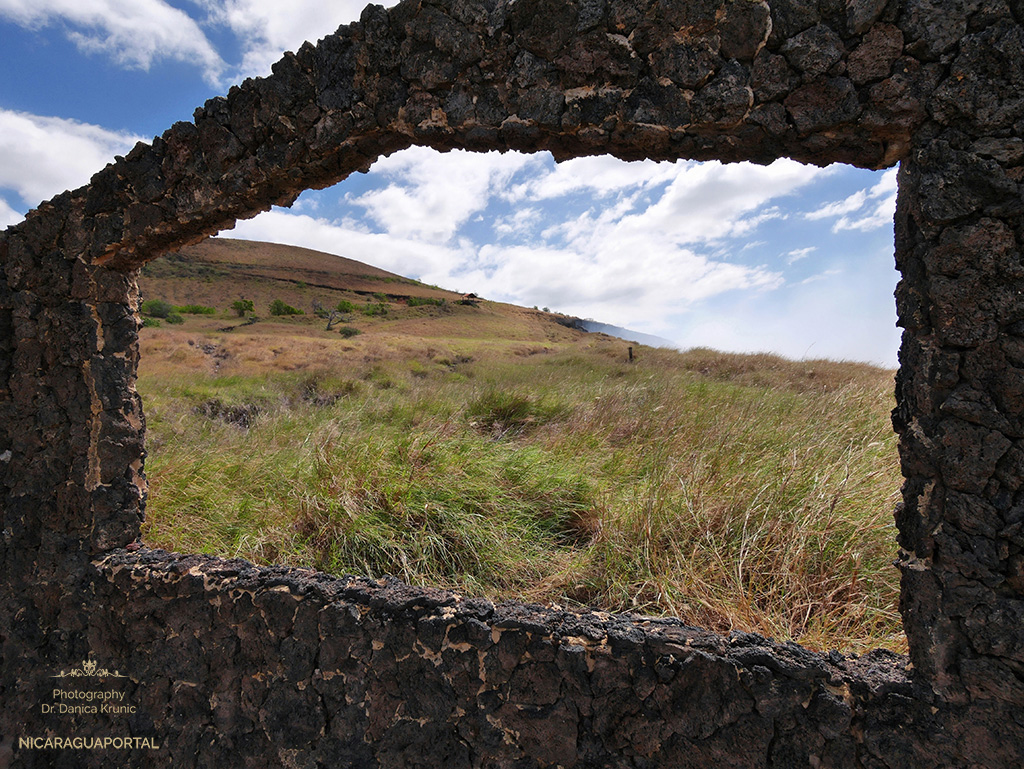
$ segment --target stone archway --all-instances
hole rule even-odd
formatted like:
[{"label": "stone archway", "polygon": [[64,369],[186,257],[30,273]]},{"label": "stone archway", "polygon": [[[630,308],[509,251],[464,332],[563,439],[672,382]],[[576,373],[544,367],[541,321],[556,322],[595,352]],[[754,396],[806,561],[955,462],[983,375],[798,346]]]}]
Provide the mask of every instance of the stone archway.
[{"label": "stone archway", "polygon": [[[496,766],[593,765],[1012,765],[1024,749],[1024,533],[1024,321],[1022,249],[1024,234],[1024,40],[1019,3],[858,0],[814,5],[795,0],[516,0],[408,0],[393,8],[367,7],[359,21],[277,63],[270,78],[247,81],[97,174],[89,185],[44,204],[0,236],[0,453],[3,680],[6,736],[53,730],[36,705],[47,682],[36,674],[93,653],[116,659],[129,674],[142,717],[128,725],[133,734],[170,735],[164,752],[132,754],[140,765],[239,759],[353,765]],[[904,331],[895,415],[905,482],[899,523],[903,613],[914,673],[900,659],[823,657],[740,634],[727,639],[672,623],[558,614],[292,570],[150,552],[136,544],[144,495],[142,409],[133,387],[138,353],[134,270],[152,258],[369,166],[377,158],[413,143],[439,148],[549,150],[558,158],[603,153],[625,158],[845,162],[875,169],[901,163],[896,229],[898,314]],[[108,717],[96,735],[125,727]]]}]

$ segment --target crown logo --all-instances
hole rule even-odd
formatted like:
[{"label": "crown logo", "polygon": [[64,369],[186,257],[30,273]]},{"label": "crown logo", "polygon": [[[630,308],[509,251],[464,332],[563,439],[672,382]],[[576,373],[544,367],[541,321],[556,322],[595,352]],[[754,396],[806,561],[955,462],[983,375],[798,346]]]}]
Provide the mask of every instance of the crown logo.
[{"label": "crown logo", "polygon": [[125,676],[116,670],[112,671],[105,668],[99,668],[97,661],[92,659],[86,659],[81,662],[81,667],[73,669],[69,671],[63,671],[50,677],[57,677],[55,678],[76,677],[113,677],[120,678]]}]

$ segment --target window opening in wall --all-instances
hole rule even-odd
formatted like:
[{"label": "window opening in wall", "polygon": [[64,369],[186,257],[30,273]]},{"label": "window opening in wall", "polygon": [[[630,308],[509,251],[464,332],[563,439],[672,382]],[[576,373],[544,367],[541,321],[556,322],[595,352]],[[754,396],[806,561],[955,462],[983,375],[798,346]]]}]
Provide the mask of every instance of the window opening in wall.
[{"label": "window opening in wall", "polygon": [[400,579],[499,598],[673,615],[714,630],[744,629],[821,648],[902,648],[892,513],[901,481],[889,419],[898,332],[894,327],[892,241],[895,170],[873,173],[839,166],[821,169],[784,160],[771,164],[624,163],[604,156],[554,164],[548,155],[446,153],[413,148],[378,162],[370,173],[238,225],[234,231],[150,263],[143,272],[141,393],[147,409],[150,494],[145,540],[155,546]]}]

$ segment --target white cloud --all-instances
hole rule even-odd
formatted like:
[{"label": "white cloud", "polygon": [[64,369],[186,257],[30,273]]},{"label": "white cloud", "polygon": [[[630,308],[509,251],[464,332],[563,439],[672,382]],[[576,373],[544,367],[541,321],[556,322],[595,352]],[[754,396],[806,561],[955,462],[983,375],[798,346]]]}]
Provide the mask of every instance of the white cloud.
[{"label": "white cloud", "polygon": [[[787,195],[815,179],[832,171],[785,160],[762,166],[746,163],[733,164],[684,162],[675,163],[647,161],[628,163],[609,156],[573,159],[559,164],[551,172],[512,186],[507,198],[522,205],[538,200],[593,194],[604,197],[617,192],[618,203],[603,207],[596,216],[591,211],[559,228],[566,238],[606,236],[603,227],[614,221],[621,227],[634,227],[663,236],[668,234],[676,244],[704,243],[748,234],[766,220],[786,217],[779,208],[764,208],[769,201]],[[656,202],[627,220],[627,213],[642,202],[643,193],[655,193],[661,185],[667,185]],[[558,231],[550,228],[545,234],[551,237]]]},{"label": "white cloud", "polygon": [[826,280],[831,277],[842,274],[843,271],[839,269],[831,269],[808,277],[799,282],[801,285],[805,285],[819,281]]},{"label": "white cloud", "polygon": [[92,175],[112,161],[115,155],[127,152],[141,137],[109,130],[96,126],[62,118],[40,116],[0,109],[0,188],[10,188],[32,206],[67,189],[74,189],[88,182]]},{"label": "white cloud", "polygon": [[587,253],[575,250],[521,245],[509,247],[488,245],[480,249],[480,262],[459,273],[459,281],[481,295],[525,305],[544,305],[574,315],[599,317],[606,322],[660,327],[658,319],[682,306],[726,291],[743,288],[768,288],[778,283],[779,276],[770,272],[715,261],[689,251],[676,249],[668,253],[642,252],[637,259],[624,259],[621,253],[610,251]]},{"label": "white cloud", "polygon": [[890,169],[884,173],[879,181],[871,187],[857,191],[843,200],[827,204],[816,210],[805,214],[805,218],[812,220],[837,218],[832,227],[832,232],[851,231],[867,231],[892,225],[896,206],[897,188],[897,169]]},{"label": "white cloud", "polygon": [[147,70],[155,60],[168,59],[194,63],[202,69],[208,82],[215,83],[224,68],[224,63],[196,22],[184,12],[160,0],[0,0],[0,17],[28,28],[38,28],[58,24],[63,27],[68,38],[84,52],[108,54],[119,65]]},{"label": "white cloud", "polygon": [[718,162],[690,163],[683,167],[660,200],[634,219],[632,224],[645,231],[661,233],[677,243],[696,243],[746,235],[765,219],[781,216],[779,211],[758,211],[770,201],[791,193],[830,171],[784,159],[765,166],[743,163],[724,165]]},{"label": "white cloud", "polygon": [[[668,166],[676,175],[660,197],[645,209],[634,205],[635,199],[624,195],[613,205],[588,211],[574,219],[550,227],[543,233],[548,247],[558,245],[570,256],[546,269],[569,272],[574,276],[560,303],[555,295],[544,297],[544,303],[578,313],[590,302],[588,315],[619,324],[648,322],[707,298],[733,290],[762,291],[777,288],[784,282],[781,274],[764,266],[738,264],[718,257],[744,248],[730,240],[750,234],[761,222],[786,215],[776,207],[767,205],[774,199],[790,193],[814,179],[822,170],[782,160],[767,167],[743,164],[725,166],[715,163]],[[529,277],[545,274],[545,262],[521,270]],[[526,279],[511,270],[501,280],[508,286]],[[700,252],[711,245],[718,246],[709,253]]]},{"label": "white cloud", "polygon": [[817,250],[817,247],[812,246],[792,250],[786,254],[786,262],[791,265],[798,261],[807,257]]},{"label": "white cloud", "polygon": [[672,163],[650,161],[626,162],[610,156],[597,156],[571,159],[557,164],[553,171],[511,188],[507,196],[511,200],[555,198],[582,191],[603,196],[632,188],[650,188],[670,181],[676,177],[680,167]]},{"label": "white cloud", "polygon": [[[766,207],[770,201],[788,194],[829,171],[783,159],[765,167],[752,164],[623,162],[609,157],[581,158],[552,166],[549,156],[454,151],[446,153],[415,147],[379,160],[370,172],[381,175],[390,183],[347,201],[363,208],[377,225],[393,235],[445,242],[495,198],[514,203],[520,211],[534,209],[553,211],[561,200],[574,204],[589,194],[604,197],[616,193],[615,201],[571,219],[548,226],[541,235],[547,241],[561,240],[577,249],[593,250],[593,241],[628,235],[679,245],[701,243],[747,235],[765,220],[786,217],[778,207]],[[497,232],[505,236],[528,221],[516,214],[497,223]],[[653,193],[657,201],[646,205]],[[533,177],[521,182],[524,173]]]},{"label": "white cloud", "polygon": [[392,181],[387,187],[352,198],[349,202],[364,208],[372,219],[392,235],[400,237],[415,237],[438,243],[447,242],[472,215],[486,208],[490,199],[507,184],[514,174],[528,166],[539,162],[535,157],[514,153],[476,153],[457,151],[442,154],[427,148],[414,147],[378,161],[373,167],[373,171]]},{"label": "white cloud", "polygon": [[523,235],[533,231],[541,219],[541,211],[535,207],[523,207],[516,210],[512,215],[501,218],[494,223],[494,231],[501,236],[508,236]]},{"label": "white cloud", "polygon": [[337,30],[340,25],[357,20],[365,4],[365,0],[335,0],[331,3],[320,0],[289,0],[285,2],[268,2],[264,0],[193,0],[208,12],[210,21],[227,26],[237,37],[242,46],[243,58],[237,72],[237,77],[262,76],[270,75],[270,67],[287,51],[296,51],[306,40],[314,43]]},{"label": "white cloud", "polygon": [[24,218],[21,214],[16,211],[2,198],[0,198],[0,230],[19,222]]},{"label": "white cloud", "polygon": [[830,203],[815,211],[806,214],[805,218],[812,220],[816,220],[844,215],[858,210],[862,208],[867,199],[867,190],[860,190],[841,201]]}]

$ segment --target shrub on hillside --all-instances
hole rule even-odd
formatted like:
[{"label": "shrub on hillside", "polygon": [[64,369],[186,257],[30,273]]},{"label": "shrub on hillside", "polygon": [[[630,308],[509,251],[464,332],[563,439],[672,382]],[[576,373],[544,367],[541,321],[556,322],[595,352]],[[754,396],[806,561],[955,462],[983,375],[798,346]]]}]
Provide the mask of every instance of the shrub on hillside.
[{"label": "shrub on hillside", "polygon": [[351,338],[362,333],[359,329],[352,326],[342,326],[339,330],[340,335],[344,338]]},{"label": "shrub on hillside", "polygon": [[236,312],[238,317],[242,317],[249,312],[254,312],[254,303],[252,300],[244,299],[233,301],[231,308]]},{"label": "shrub on hillside", "polygon": [[446,304],[446,300],[442,298],[435,298],[411,296],[408,299],[408,307],[429,306],[442,306]]},{"label": "shrub on hillside", "polygon": [[370,317],[377,316],[384,316],[388,314],[388,308],[386,304],[382,302],[377,303],[367,303],[362,310],[362,314]]},{"label": "shrub on hillside", "polygon": [[184,318],[182,315],[175,313],[170,313],[166,316],[166,320],[168,324],[179,325],[184,323]]},{"label": "shrub on hillside", "polygon": [[161,325],[160,320],[152,317],[143,318],[142,327],[146,328],[153,327],[158,327]]},{"label": "shrub on hillside", "polygon": [[284,316],[305,315],[304,311],[291,306],[279,299],[275,299],[270,305],[270,314],[274,316]]},{"label": "shrub on hillside", "polygon": [[174,310],[173,306],[167,302],[159,299],[152,299],[142,302],[140,309],[142,314],[158,318],[167,318],[170,313]]},{"label": "shrub on hillside", "polygon": [[350,313],[354,312],[356,308],[354,304],[347,300],[342,300],[338,302],[336,309],[342,313]]}]

